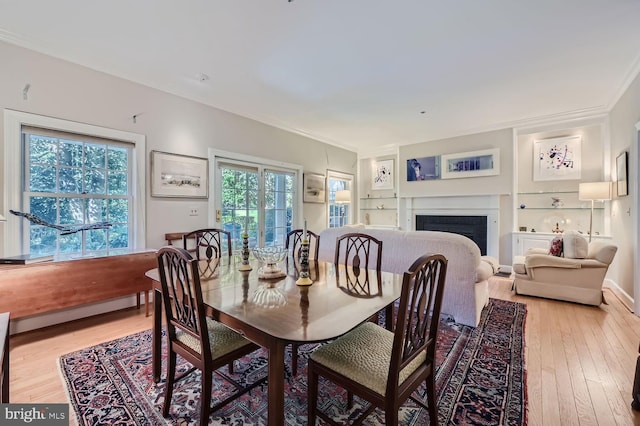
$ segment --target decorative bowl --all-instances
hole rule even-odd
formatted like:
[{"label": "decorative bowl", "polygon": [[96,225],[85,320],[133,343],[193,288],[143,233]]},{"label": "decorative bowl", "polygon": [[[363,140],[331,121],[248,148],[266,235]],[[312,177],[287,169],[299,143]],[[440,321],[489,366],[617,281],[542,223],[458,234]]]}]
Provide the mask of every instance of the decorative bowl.
[{"label": "decorative bowl", "polygon": [[288,249],[281,247],[262,247],[252,249],[254,256],[265,265],[259,269],[259,277],[267,279],[272,278],[279,278],[286,275],[277,265],[277,263],[282,261],[287,257]]}]

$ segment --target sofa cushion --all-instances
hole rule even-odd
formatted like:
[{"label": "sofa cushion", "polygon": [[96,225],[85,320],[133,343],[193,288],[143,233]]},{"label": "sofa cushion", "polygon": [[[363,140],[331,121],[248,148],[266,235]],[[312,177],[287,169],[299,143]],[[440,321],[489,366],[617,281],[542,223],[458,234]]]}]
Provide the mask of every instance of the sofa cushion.
[{"label": "sofa cushion", "polygon": [[517,274],[526,275],[525,260],[525,256],[515,256],[513,260],[513,264],[512,265],[513,271]]},{"label": "sofa cushion", "polygon": [[478,266],[476,270],[477,276],[476,280],[478,281],[482,281],[487,280],[497,272],[497,270],[495,271],[491,264],[489,262],[481,261]]},{"label": "sofa cushion", "polygon": [[577,259],[582,259],[587,258],[588,254],[588,242],[586,238],[582,235],[576,231],[570,231],[566,231],[563,235],[563,245],[564,257],[568,258]]},{"label": "sofa cushion", "polygon": [[549,254],[555,256],[559,257],[563,256],[563,239],[561,236],[557,236],[552,240],[550,245]]}]

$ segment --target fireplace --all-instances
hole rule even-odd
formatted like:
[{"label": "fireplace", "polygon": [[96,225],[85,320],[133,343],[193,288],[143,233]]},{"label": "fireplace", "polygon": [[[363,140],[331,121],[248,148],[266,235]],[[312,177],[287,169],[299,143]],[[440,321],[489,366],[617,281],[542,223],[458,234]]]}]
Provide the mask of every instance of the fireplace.
[{"label": "fireplace", "polygon": [[487,216],[448,215],[416,215],[416,230],[429,231],[439,231],[455,233],[466,236],[475,242],[479,247],[482,255],[487,255]]}]

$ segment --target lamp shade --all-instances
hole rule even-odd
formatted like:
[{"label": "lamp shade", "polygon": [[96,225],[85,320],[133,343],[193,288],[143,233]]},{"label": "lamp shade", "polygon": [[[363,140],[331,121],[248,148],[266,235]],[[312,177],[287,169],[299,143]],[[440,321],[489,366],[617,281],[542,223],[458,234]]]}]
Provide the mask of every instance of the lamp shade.
[{"label": "lamp shade", "polygon": [[579,183],[579,200],[612,200],[612,186],[611,182],[588,182],[584,183]]},{"label": "lamp shade", "polygon": [[335,196],[335,202],[338,203],[350,203],[351,199],[351,194],[350,190],[337,190]]}]

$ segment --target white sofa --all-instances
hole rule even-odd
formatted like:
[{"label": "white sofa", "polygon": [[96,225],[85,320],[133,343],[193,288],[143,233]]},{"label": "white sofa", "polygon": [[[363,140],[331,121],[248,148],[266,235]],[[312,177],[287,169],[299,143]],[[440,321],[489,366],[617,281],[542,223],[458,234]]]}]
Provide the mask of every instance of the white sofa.
[{"label": "white sofa", "polygon": [[425,254],[440,253],[448,259],[448,264],[442,313],[452,315],[456,322],[474,327],[478,325],[482,309],[488,304],[488,278],[495,273],[491,263],[482,260],[479,247],[469,238],[453,233],[430,231],[407,231],[376,229],[362,229],[350,227],[324,229],[320,234],[320,243],[318,260],[333,262],[337,237],[349,232],[362,232],[383,241],[381,267],[383,271],[403,274],[417,258]]}]

